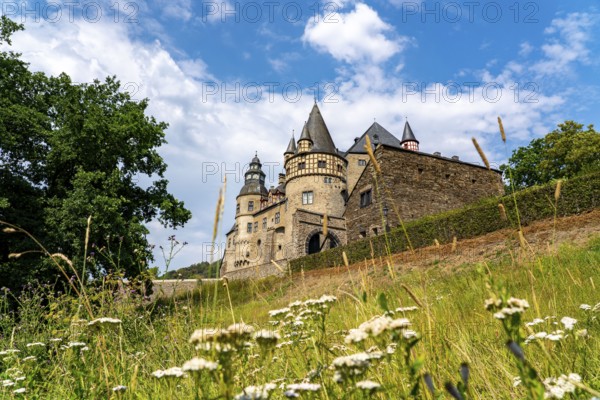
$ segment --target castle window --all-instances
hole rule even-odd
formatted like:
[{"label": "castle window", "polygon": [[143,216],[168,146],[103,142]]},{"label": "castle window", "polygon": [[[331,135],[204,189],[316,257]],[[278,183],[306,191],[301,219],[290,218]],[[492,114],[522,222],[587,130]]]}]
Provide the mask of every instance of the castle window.
[{"label": "castle window", "polygon": [[318,162],[318,168],[326,168],[326,161],[320,160]]},{"label": "castle window", "polygon": [[364,159],[359,159],[358,162],[358,166],[366,166],[366,160]]},{"label": "castle window", "polygon": [[282,249],[282,247],[280,243],[278,246],[278,250],[281,251]]},{"label": "castle window", "polygon": [[231,245],[231,238],[229,238],[228,241],[228,246],[230,249]]},{"label": "castle window", "polygon": [[301,170],[305,169],[306,167],[306,162],[299,162],[298,165],[298,169]]},{"label": "castle window", "polygon": [[254,201],[249,201],[248,204],[248,211],[250,212],[254,210]]},{"label": "castle window", "polygon": [[324,183],[329,184],[331,184],[333,180],[333,178],[331,177],[324,177]]},{"label": "castle window", "polygon": [[248,223],[247,224],[247,233],[251,233],[252,231],[252,223],[250,222]]},{"label": "castle window", "polygon": [[280,222],[280,214],[278,211],[275,215],[275,224],[279,224]]},{"label": "castle window", "polygon": [[360,207],[362,208],[370,205],[372,201],[372,190],[370,189],[360,194]]},{"label": "castle window", "polygon": [[267,218],[265,218],[267,217],[263,218],[262,222],[262,226],[263,230],[266,230],[267,226]]},{"label": "castle window", "polygon": [[241,204],[237,203],[236,208],[236,214],[239,214],[240,210],[240,205]]},{"label": "castle window", "polygon": [[337,167],[337,172],[341,172],[339,173],[343,172],[343,168],[342,165],[338,164]]},{"label": "castle window", "polygon": [[311,191],[307,191],[302,193],[302,204],[304,205],[313,204],[313,192]]},{"label": "castle window", "polygon": [[257,242],[257,246],[260,246],[262,242],[261,242],[260,238]]},{"label": "castle window", "polygon": [[257,232],[258,230],[258,222],[254,222],[254,232]]}]

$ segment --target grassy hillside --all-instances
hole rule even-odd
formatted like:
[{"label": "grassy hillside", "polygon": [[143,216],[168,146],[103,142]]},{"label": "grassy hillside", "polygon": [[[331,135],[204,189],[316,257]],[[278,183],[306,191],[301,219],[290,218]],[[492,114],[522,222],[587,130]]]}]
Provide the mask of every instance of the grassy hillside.
[{"label": "grassy hillside", "polygon": [[[591,399],[600,389],[600,304],[597,286],[600,261],[600,235],[579,246],[564,245],[538,252],[535,246],[518,247],[518,239],[505,237],[506,245],[493,259],[449,265],[436,261],[411,270],[372,267],[371,260],[339,271],[345,280],[327,279],[327,274],[315,272],[253,282],[234,282],[204,286],[192,295],[148,304],[141,299],[110,291],[111,281],[78,297],[67,295],[50,295],[46,287],[34,287],[20,298],[20,315],[0,313],[0,397],[65,399],[118,398],[128,399],[197,398],[285,398],[285,394],[315,399],[406,398],[541,399],[553,392],[556,398]],[[97,317],[117,318],[120,322],[101,321],[88,325]],[[459,371],[469,373],[466,390]],[[0,291],[0,305],[12,294]],[[319,300],[306,302],[308,294]],[[320,296],[327,293],[335,295],[337,299]],[[512,351],[506,346],[509,339],[513,341]],[[525,340],[538,332],[538,339]],[[206,360],[186,363],[196,357]],[[171,368],[184,366],[186,372]],[[487,299],[491,310],[483,308]],[[185,373],[187,377],[168,376]],[[427,383],[436,389],[433,395]]]}]

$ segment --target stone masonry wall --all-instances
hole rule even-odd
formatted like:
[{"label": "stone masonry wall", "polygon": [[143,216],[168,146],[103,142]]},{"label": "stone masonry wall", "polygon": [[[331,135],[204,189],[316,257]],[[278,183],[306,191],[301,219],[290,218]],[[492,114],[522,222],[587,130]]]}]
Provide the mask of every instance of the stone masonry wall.
[{"label": "stone masonry wall", "polygon": [[[379,186],[382,199],[378,198],[373,177],[373,167],[370,163],[358,182],[348,202],[345,214],[348,240],[352,241],[363,237],[361,233],[371,236],[382,233],[381,201],[388,207],[387,226],[394,227],[399,226],[399,220],[394,211],[395,204],[404,222],[428,215],[462,207],[483,198],[503,194],[501,174],[492,170],[442,157],[383,146],[379,146],[375,151],[375,155],[381,167],[383,174],[379,181]],[[365,207],[360,207],[361,193],[372,190],[372,203]]]}]

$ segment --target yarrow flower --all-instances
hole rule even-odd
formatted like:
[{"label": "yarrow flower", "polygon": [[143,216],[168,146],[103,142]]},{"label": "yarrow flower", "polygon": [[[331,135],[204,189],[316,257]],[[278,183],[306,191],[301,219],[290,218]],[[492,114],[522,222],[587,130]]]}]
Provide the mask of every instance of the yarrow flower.
[{"label": "yarrow flower", "polygon": [[299,391],[301,392],[303,391],[308,392],[310,391],[315,392],[319,390],[320,390],[321,386],[320,384],[312,383],[300,383],[298,384],[291,384],[287,385],[287,389],[290,390],[297,392]]},{"label": "yarrow flower", "polygon": [[199,372],[205,370],[213,371],[217,369],[218,365],[217,363],[206,360],[202,358],[195,357],[190,360],[185,362],[182,368],[183,371],[188,372]]},{"label": "yarrow flower", "polygon": [[408,307],[404,307],[396,308],[395,312],[406,312],[419,310],[417,306],[410,306]]},{"label": "yarrow flower", "polygon": [[260,386],[249,386],[245,388],[243,392],[239,394],[234,397],[235,400],[265,400],[269,398],[270,394],[269,392],[275,389],[278,386],[272,383],[268,383]]},{"label": "yarrow flower", "polygon": [[484,304],[485,309],[492,312],[497,311],[492,315],[497,319],[504,319],[508,316],[511,316],[515,314],[520,314],[529,308],[529,304],[527,300],[511,297],[505,303],[501,299],[495,298],[491,298],[486,300]]},{"label": "yarrow flower", "polygon": [[186,375],[180,367],[171,367],[171,368],[164,370],[157,370],[152,373],[153,376],[160,379],[161,378],[165,377],[166,378],[177,378],[186,377]]},{"label": "yarrow flower", "polygon": [[31,347],[45,347],[45,344],[40,342],[33,342],[35,343],[30,343],[26,344],[26,347],[30,348]]},{"label": "yarrow flower", "polygon": [[572,330],[574,326],[577,322],[577,320],[573,318],[565,316],[561,319],[561,323],[564,325],[566,330]]},{"label": "yarrow flower", "polygon": [[280,335],[278,332],[269,330],[260,330],[254,334],[254,338],[259,345],[263,347],[270,347],[276,345],[278,340],[282,337]]},{"label": "yarrow flower", "polygon": [[90,321],[87,325],[91,327],[100,326],[108,326],[121,324],[122,321],[119,319],[103,317],[104,318],[100,318]]},{"label": "yarrow flower", "polygon": [[572,381],[577,383],[581,382],[581,376],[575,373],[572,373],[567,376],[562,375],[557,378],[551,377],[547,378],[543,381],[546,391],[544,398],[554,398],[561,399],[568,393],[574,393],[576,388]]},{"label": "yarrow flower", "polygon": [[113,392],[122,392],[126,390],[127,388],[127,386],[121,385],[114,387],[112,389]]},{"label": "yarrow flower", "polygon": [[362,390],[367,392],[371,392],[371,393],[381,388],[381,386],[379,383],[369,380],[363,380],[365,381],[360,381],[356,383],[356,387]]},{"label": "yarrow flower", "polygon": [[371,360],[376,360],[382,358],[383,354],[380,352],[375,352],[369,353],[363,352],[351,355],[339,357],[333,360],[331,367],[335,370],[334,381],[341,383],[350,377],[360,376],[360,375],[364,374],[371,364]]},{"label": "yarrow flower", "polygon": [[591,310],[592,308],[592,306],[587,304],[581,304],[579,308],[585,311]]}]

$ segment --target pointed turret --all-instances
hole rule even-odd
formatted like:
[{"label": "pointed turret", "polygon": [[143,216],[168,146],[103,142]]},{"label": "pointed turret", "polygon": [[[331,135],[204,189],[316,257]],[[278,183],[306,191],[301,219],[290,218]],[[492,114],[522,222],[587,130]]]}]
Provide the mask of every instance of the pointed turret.
[{"label": "pointed turret", "polygon": [[298,145],[297,152],[306,152],[311,151],[314,142],[313,141],[310,134],[308,129],[307,122],[305,122],[301,135],[298,141]]},{"label": "pointed turret", "polygon": [[322,116],[317,104],[315,103],[312,109],[308,120],[306,124],[311,138],[313,143],[312,150],[314,152],[321,152],[337,154],[337,150]]},{"label": "pointed turret", "polygon": [[294,137],[295,136],[292,136],[285,152],[284,151],[284,155],[293,154],[295,154],[297,149],[296,144]]},{"label": "pointed turret", "polygon": [[414,151],[419,151],[419,142],[416,138],[407,120],[405,125],[402,139],[400,143],[402,148]]}]

